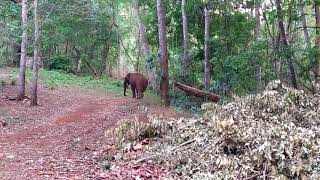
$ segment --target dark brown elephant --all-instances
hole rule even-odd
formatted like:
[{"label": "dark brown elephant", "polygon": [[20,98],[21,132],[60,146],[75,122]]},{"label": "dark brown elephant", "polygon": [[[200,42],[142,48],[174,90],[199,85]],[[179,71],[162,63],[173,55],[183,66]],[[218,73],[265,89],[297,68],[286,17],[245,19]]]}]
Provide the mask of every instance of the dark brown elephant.
[{"label": "dark brown elephant", "polygon": [[128,73],[125,78],[124,83],[124,96],[126,96],[126,90],[128,85],[130,84],[132,90],[133,98],[137,98],[138,99],[143,98],[144,95],[143,94],[145,91],[147,87],[148,83],[148,81],[142,74],[138,73]]}]

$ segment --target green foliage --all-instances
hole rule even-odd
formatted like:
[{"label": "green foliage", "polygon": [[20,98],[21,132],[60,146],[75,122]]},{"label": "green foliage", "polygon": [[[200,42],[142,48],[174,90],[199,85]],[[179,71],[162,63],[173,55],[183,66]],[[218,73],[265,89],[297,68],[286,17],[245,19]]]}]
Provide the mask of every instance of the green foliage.
[{"label": "green foliage", "polygon": [[[95,78],[89,76],[83,77],[78,77],[72,74],[67,74],[63,72],[55,71],[49,71],[41,69],[39,72],[40,81],[41,81],[50,88],[54,88],[58,86],[72,87],[86,89],[91,89],[110,94],[118,96],[122,96],[123,95],[123,91],[122,82],[103,78],[104,79],[93,79]],[[27,71],[27,77],[30,81],[32,78],[32,73],[29,69],[29,71]]]},{"label": "green foliage", "polygon": [[[310,72],[311,66],[317,59],[318,49],[305,49],[305,39],[302,29],[302,19],[299,1],[281,1],[282,12],[290,48],[284,49],[281,45],[282,41],[278,39],[279,30],[277,14],[273,3],[265,3],[266,1],[252,1],[232,0],[228,1],[188,0],[185,7],[188,20],[190,68],[190,74],[187,78],[183,76],[183,43],[181,1],[164,1],[166,18],[167,40],[169,56],[169,74],[171,86],[177,81],[201,89],[225,96],[240,94],[255,93],[257,89],[257,78],[256,69],[259,65],[262,69],[262,84],[266,84],[277,77],[274,65],[276,61],[281,63],[280,78],[289,79],[287,71],[286,54],[292,56],[299,80],[303,86],[311,87],[311,79]],[[131,71],[133,66],[138,70],[145,73],[147,68],[156,67],[158,84],[160,80],[158,33],[157,5],[155,1],[139,0],[142,20],[145,26],[147,40],[153,57],[145,59],[137,37],[138,30],[132,1],[94,0],[90,1],[86,0],[47,0],[40,4],[41,10],[41,54],[46,68],[71,73],[76,69],[76,61],[82,57],[81,76],[94,75],[92,70],[88,65],[87,61],[100,76],[104,76],[107,69],[119,70],[120,60],[124,62],[124,66],[128,66]],[[0,66],[19,64],[15,60],[14,45],[21,43],[21,6],[13,1],[5,0],[0,6]],[[206,6],[210,11],[209,46],[211,62],[211,83],[209,89],[204,89],[203,83],[204,35],[204,24],[203,11]],[[194,98],[189,99],[182,93],[171,93],[173,104],[186,104],[181,106],[190,109],[188,103],[198,106],[202,100]],[[313,1],[307,0],[303,4],[308,27],[313,27],[315,23]],[[256,40],[255,33],[256,21],[254,11],[257,2],[263,2],[261,18],[261,37]],[[33,10],[31,6],[29,13],[29,43],[28,56],[32,56],[33,44]],[[312,45],[315,41],[315,34],[313,28],[308,28],[311,37]],[[119,44],[120,38],[126,50]]]},{"label": "green foliage", "polygon": [[66,71],[64,72],[70,73],[74,72],[75,62],[75,58],[69,57],[70,56],[60,55],[56,55],[52,57],[51,57],[46,61],[46,65],[45,66],[50,70],[59,70]]}]

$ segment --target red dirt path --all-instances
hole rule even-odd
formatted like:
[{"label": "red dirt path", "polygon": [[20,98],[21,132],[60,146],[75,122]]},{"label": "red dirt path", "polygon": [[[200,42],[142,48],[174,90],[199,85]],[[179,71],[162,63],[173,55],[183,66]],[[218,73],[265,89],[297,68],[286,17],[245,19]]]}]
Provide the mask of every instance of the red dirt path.
[{"label": "red dirt path", "polygon": [[[138,114],[137,109],[142,102],[138,100],[127,97],[115,97],[72,89],[60,88],[52,90],[45,87],[40,87],[39,98],[39,106],[34,107],[30,107],[28,102],[19,102],[7,100],[7,97],[14,97],[16,87],[9,85],[0,85],[0,121],[10,122],[5,126],[0,128],[0,179],[97,179],[98,174],[105,172],[99,163],[99,152],[108,151],[112,145],[108,137],[104,136],[106,129],[115,126],[118,121],[127,118],[133,118],[135,114]],[[150,111],[159,114],[165,113],[165,116],[182,116],[172,110],[152,107]]]}]

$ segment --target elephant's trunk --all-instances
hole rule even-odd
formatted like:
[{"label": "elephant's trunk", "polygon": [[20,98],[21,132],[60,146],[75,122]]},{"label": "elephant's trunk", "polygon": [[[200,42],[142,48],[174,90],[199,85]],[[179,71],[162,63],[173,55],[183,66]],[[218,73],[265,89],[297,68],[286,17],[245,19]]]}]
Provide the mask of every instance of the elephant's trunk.
[{"label": "elephant's trunk", "polygon": [[125,80],[123,85],[124,87],[124,96],[126,96],[126,91],[128,84]]}]

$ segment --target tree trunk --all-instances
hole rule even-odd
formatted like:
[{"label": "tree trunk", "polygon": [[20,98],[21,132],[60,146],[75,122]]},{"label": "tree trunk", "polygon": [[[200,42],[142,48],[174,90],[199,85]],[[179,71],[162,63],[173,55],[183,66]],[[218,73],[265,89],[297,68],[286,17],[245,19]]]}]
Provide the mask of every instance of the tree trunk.
[{"label": "tree trunk", "polygon": [[68,39],[65,44],[64,50],[65,48],[64,53],[66,57],[68,54],[68,50],[69,44]]},{"label": "tree trunk", "polygon": [[21,51],[20,66],[19,79],[18,88],[18,92],[16,100],[18,100],[19,101],[24,99],[25,95],[25,83],[26,65],[26,59],[28,43],[28,19],[27,14],[28,4],[27,0],[22,0],[22,27],[23,31],[22,36]]},{"label": "tree trunk", "polygon": [[183,45],[184,51],[183,55],[184,69],[184,76],[187,77],[190,73],[189,66],[190,62],[189,55],[189,43],[188,26],[188,19],[186,15],[185,8],[185,6],[186,0],[182,0],[181,3],[182,18],[183,22],[182,24],[183,26]]},{"label": "tree trunk", "polygon": [[[312,90],[313,94],[317,94],[319,89],[318,79],[319,73],[319,61],[318,52],[317,54],[314,61],[312,65],[312,70],[313,74],[312,79]],[[315,7],[316,25],[316,43],[315,41],[316,50],[320,51],[319,50],[320,46],[320,29],[319,31],[320,25],[320,2],[316,0],[315,1]]]},{"label": "tree trunk", "polygon": [[282,13],[281,3],[280,0],[276,0],[275,2],[276,6],[278,19],[278,23],[282,39],[283,44],[285,49],[285,54],[289,68],[290,72],[290,77],[292,85],[295,89],[298,89],[296,74],[293,62],[292,57],[289,51],[289,43],[288,43],[285,30],[284,25]]},{"label": "tree trunk", "polygon": [[168,56],[167,45],[166,28],[165,19],[164,8],[164,4],[163,0],[157,0],[157,6],[158,24],[160,53],[160,62],[161,76],[160,87],[162,100],[165,104],[167,107],[169,104],[168,93],[169,89],[169,85],[168,68]]},{"label": "tree trunk", "polygon": [[108,77],[112,74],[109,71],[111,64],[109,59],[108,58],[109,56],[110,46],[112,39],[111,37],[113,29],[114,24],[113,22],[110,28],[109,36],[108,37],[109,39],[105,42],[104,46],[103,50],[104,48],[102,55],[103,53],[103,57],[105,61],[105,72],[107,77]]},{"label": "tree trunk", "polygon": [[105,61],[105,68],[104,70],[107,77],[109,77],[110,74],[109,69],[110,63],[108,58],[109,56],[110,44],[111,43],[107,42],[106,43],[104,46],[102,54],[103,54],[103,58]]},{"label": "tree trunk", "polygon": [[309,50],[311,47],[311,42],[309,33],[307,27],[307,23],[304,11],[304,0],[300,0],[300,12],[302,19],[304,35],[306,40],[306,46]]},{"label": "tree trunk", "polygon": [[[256,42],[258,43],[260,38],[261,32],[261,13],[260,15],[261,2],[260,0],[256,0],[255,9],[255,13],[256,23],[255,32]],[[260,63],[256,64],[256,72],[257,86],[257,90],[260,91],[263,89],[262,78],[262,69]]]},{"label": "tree trunk", "polygon": [[210,70],[209,53],[209,49],[208,45],[209,39],[209,11],[206,6],[204,9],[204,10],[205,29],[204,30],[204,82],[205,88],[208,88],[210,83]]},{"label": "tree trunk", "polygon": [[138,0],[134,0],[134,7],[136,15],[136,19],[138,27],[139,35],[140,38],[139,41],[142,48],[146,63],[146,69],[148,76],[148,80],[150,83],[154,91],[157,92],[158,90],[157,84],[156,81],[156,68],[153,63],[153,59],[151,54],[149,44],[147,39],[145,33],[146,32],[144,24],[142,21],[140,13],[140,9],[139,2]]},{"label": "tree trunk", "polygon": [[218,102],[221,98],[220,96],[207,92],[191,87],[180,83],[175,83],[175,86],[184,91],[188,94],[192,95],[196,97],[206,98],[207,99],[214,102]]},{"label": "tree trunk", "polygon": [[35,30],[34,51],[33,70],[32,88],[31,93],[31,105],[35,106],[35,105],[39,104],[37,102],[38,77],[39,61],[39,56],[40,52],[39,48],[40,40],[40,31],[39,12],[39,4],[38,0],[34,0],[34,18]]},{"label": "tree trunk", "polygon": [[73,49],[75,52],[78,59],[75,73],[77,75],[75,76],[80,76],[81,72],[82,58],[81,51],[75,47],[73,47]]}]

